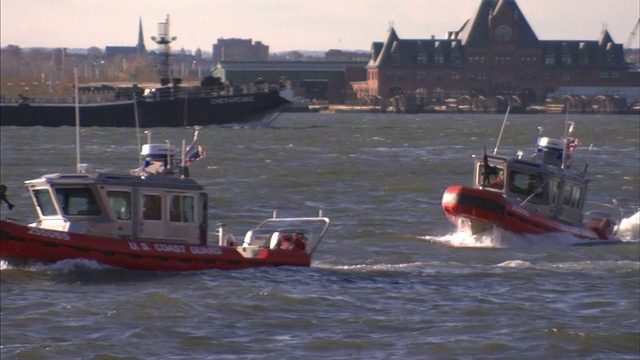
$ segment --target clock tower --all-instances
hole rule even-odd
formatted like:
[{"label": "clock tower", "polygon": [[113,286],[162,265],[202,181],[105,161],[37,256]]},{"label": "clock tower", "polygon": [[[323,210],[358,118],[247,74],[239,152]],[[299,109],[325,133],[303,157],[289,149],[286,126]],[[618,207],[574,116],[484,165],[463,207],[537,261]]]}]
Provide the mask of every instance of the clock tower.
[{"label": "clock tower", "polygon": [[516,94],[521,90],[518,81],[518,65],[519,21],[520,16],[517,8],[511,1],[505,0],[498,0],[494,9],[489,13],[488,24],[488,31],[490,59],[490,87],[493,94],[498,95],[511,95]]},{"label": "clock tower", "polygon": [[504,24],[497,26],[494,31],[494,39],[500,42],[508,42],[512,39],[513,35],[513,31],[511,27],[511,26]]}]

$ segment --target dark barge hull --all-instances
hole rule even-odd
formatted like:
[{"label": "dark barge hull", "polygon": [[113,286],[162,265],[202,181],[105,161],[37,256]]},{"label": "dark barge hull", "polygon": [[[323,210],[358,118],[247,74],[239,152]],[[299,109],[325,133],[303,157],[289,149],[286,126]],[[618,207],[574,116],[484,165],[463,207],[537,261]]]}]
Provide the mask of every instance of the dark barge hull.
[{"label": "dark barge hull", "polygon": [[[154,127],[172,127],[217,125],[263,121],[269,120],[291,102],[283,98],[278,91],[267,91],[248,94],[211,97],[177,98],[159,101],[140,99],[135,105],[134,101],[92,104],[79,104],[80,126],[85,127],[136,127],[135,109],[137,108],[139,127],[147,128]],[[1,103],[0,108],[0,126],[46,126],[51,127],[76,126],[76,108],[74,103],[56,104],[22,103],[18,104]]]}]

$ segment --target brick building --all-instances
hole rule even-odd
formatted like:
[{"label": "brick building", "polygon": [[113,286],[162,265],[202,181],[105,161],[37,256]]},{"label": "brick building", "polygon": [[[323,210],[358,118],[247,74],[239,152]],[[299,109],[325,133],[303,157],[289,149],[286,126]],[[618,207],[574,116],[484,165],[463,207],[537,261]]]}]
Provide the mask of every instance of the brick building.
[{"label": "brick building", "polygon": [[233,38],[229,39],[219,38],[213,46],[212,58],[214,66],[221,61],[269,61],[269,47],[259,41],[253,42],[252,39],[241,39]]},{"label": "brick building", "polygon": [[391,26],[385,42],[373,42],[371,50],[371,57],[367,66],[367,81],[351,83],[360,100],[390,99],[397,95],[413,95],[420,104],[437,104],[451,98],[484,99],[508,98],[522,105],[543,101],[546,96],[561,87],[621,87],[638,86],[638,77],[630,74],[629,65],[624,61],[623,46],[614,42],[608,31],[604,29],[597,40],[539,40],[514,0],[481,0],[475,14],[457,31],[452,31],[443,39],[402,40]]}]

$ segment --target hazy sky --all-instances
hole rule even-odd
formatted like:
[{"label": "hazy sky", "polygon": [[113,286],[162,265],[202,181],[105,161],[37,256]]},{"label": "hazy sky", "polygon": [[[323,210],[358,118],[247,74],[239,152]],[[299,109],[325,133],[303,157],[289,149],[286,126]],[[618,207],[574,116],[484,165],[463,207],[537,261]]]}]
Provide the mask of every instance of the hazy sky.
[{"label": "hazy sky", "polygon": [[[209,52],[218,38],[240,38],[263,42],[270,47],[270,52],[293,50],[369,50],[373,41],[384,41],[390,22],[400,37],[406,39],[443,38],[447,31],[458,30],[465,21],[473,15],[482,0],[46,0],[0,0],[0,45],[4,47],[11,44],[23,47],[56,47],[79,48],[114,46],[132,46],[137,43],[138,21],[141,16],[147,50],[157,48],[149,36],[157,35],[157,24],[170,15],[171,35],[178,38],[172,45],[173,50],[183,49],[192,51],[198,48]],[[603,27],[607,27],[615,42],[625,44],[640,15],[639,0],[518,0],[517,3],[540,40],[596,40]],[[638,47],[639,37],[635,36],[634,47]]]}]

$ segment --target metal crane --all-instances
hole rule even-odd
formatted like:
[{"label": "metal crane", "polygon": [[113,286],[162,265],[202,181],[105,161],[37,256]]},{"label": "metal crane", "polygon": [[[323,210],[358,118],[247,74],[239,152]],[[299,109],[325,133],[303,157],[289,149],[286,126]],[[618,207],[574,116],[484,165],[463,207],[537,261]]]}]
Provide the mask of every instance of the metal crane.
[{"label": "metal crane", "polygon": [[640,28],[640,17],[634,28],[630,34],[625,44],[625,48],[631,48],[633,44],[632,44]]}]

